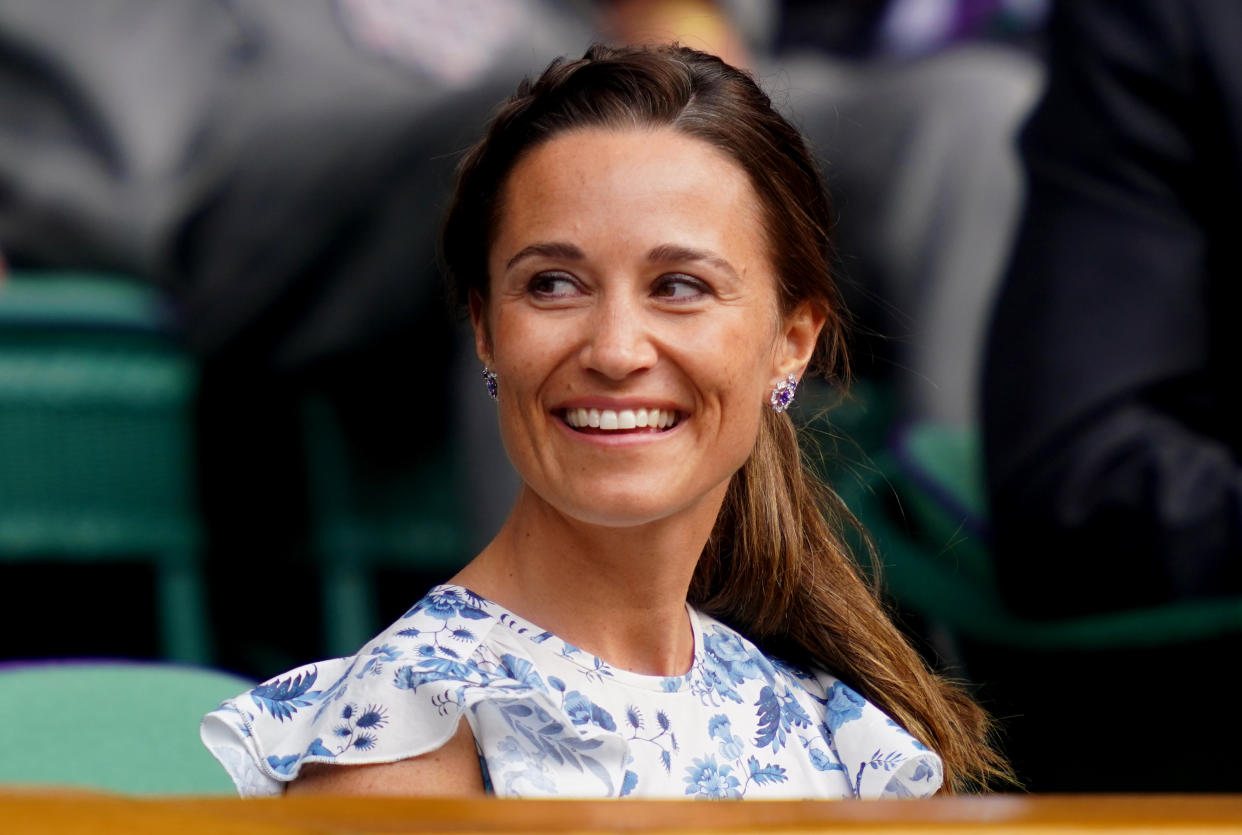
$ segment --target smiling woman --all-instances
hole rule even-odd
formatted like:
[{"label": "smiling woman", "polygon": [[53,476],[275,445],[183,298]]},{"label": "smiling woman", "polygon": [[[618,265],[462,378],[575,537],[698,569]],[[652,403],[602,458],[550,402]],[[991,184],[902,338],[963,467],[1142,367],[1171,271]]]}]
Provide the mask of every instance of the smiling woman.
[{"label": "smiling woman", "polygon": [[230,701],[204,720],[203,738],[247,795],[302,791],[600,796],[842,797],[923,796],[1006,778],[1006,766],[988,745],[988,717],[958,689],[930,672],[889,621],[842,544],[840,502],[804,468],[786,405],[806,372],[842,374],[842,309],[830,272],[830,207],[804,143],[749,77],[713,57],[683,48],[592,49],[579,61],[556,61],[536,82],[524,82],[462,162],[443,241],[456,300],[469,312],[507,451],[523,482],[515,507],[495,539],[447,585],[436,588],[355,656],[303,667]]},{"label": "smiling woman", "polygon": [[[497,375],[502,438],[526,486],[518,508],[537,502],[565,518],[624,528],[626,536],[648,536],[634,527],[663,519],[680,532],[689,523],[704,540],[717,516],[728,482],[753,450],[763,403],[776,381],[806,368],[825,316],[809,302],[783,316],[755,193],[745,172],[724,153],[670,128],[580,129],[548,140],[517,161],[501,192],[503,207],[488,260],[489,283],[471,304],[480,358]],[[526,569],[532,560],[522,555],[514,563]]]}]

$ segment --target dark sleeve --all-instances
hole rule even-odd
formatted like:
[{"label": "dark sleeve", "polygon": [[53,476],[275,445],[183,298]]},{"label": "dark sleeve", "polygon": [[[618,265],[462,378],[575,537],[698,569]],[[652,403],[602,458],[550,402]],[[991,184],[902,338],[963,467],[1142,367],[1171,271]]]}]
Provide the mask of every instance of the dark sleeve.
[{"label": "dark sleeve", "polygon": [[1240,223],[1239,125],[1241,67],[1224,32],[1242,38],[1242,5],[1226,2],[1099,2],[1076,0],[1059,5],[1051,21],[1049,88],[1022,137],[1029,192],[1025,216],[989,336],[984,385],[984,427],[998,579],[1012,606],[1031,615],[1052,615],[1144,605],[1182,597],[1238,592],[1242,549],[1242,470],[1239,466],[1239,408],[1232,362],[1239,356],[1236,317],[1240,263],[1230,244]]}]

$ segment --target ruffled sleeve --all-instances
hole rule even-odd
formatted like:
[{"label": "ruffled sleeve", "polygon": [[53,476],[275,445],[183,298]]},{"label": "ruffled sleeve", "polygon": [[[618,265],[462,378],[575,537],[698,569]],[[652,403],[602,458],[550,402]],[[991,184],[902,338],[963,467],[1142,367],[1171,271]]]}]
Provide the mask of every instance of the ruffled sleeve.
[{"label": "ruffled sleeve", "polygon": [[372,764],[399,761],[443,747],[457,729],[469,689],[504,677],[482,642],[497,620],[485,601],[461,589],[440,587],[425,597],[390,628],[366,645],[358,655],[305,666],[266,682],[226,702],[205,717],[199,732],[205,745],[229,773],[242,796],[280,795],[284,784],[296,778],[304,763]]},{"label": "ruffled sleeve", "polygon": [[203,742],[224,767],[243,796],[277,795],[283,792],[283,784],[295,779],[305,763],[371,764],[397,761],[438,749],[455,733],[461,714],[457,696],[463,682],[444,676],[413,694],[409,693],[412,660],[390,643],[369,646],[361,655],[309,665],[268,681],[229,701],[205,717],[200,731]]},{"label": "ruffled sleeve", "polygon": [[818,671],[816,675],[827,694],[825,721],[831,742],[857,797],[869,799],[890,798],[926,798],[936,793],[943,783],[943,767],[940,757],[921,743],[882,711],[851,688],[828,673]]},{"label": "ruffled sleeve", "polygon": [[268,681],[222,705],[205,718],[200,729],[204,744],[227,770],[242,796],[279,795],[306,763],[367,764],[395,762],[439,749],[452,737],[463,717],[469,723],[484,762],[484,774],[497,794],[606,796],[622,790],[629,753],[624,740],[590,724],[580,727],[550,695],[549,686],[528,654],[543,636],[525,639],[511,614],[461,588],[439,586],[354,657],[310,664]]}]

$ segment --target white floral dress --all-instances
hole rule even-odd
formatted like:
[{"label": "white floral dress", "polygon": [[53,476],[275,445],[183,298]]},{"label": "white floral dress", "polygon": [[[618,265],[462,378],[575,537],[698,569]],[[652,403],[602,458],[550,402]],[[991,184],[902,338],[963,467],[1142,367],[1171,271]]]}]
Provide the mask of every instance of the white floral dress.
[{"label": "white floral dress", "polygon": [[201,738],[246,796],[279,794],[305,762],[364,764],[398,761],[440,748],[466,719],[478,747],[485,781],[493,792],[503,796],[840,798],[926,797],[938,790],[942,780],[941,759],[849,687],[824,671],[803,671],[765,657],[751,642],[720,622],[690,609],[696,652],[691,671],[680,677],[647,676],[617,669],[463,588],[445,584],[434,589],[355,656],[304,666],[227,701],[203,719]]}]

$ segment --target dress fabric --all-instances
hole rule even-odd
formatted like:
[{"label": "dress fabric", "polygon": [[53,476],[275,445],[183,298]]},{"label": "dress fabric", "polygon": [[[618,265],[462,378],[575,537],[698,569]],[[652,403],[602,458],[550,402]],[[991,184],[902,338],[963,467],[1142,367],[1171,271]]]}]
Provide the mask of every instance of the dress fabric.
[{"label": "dress fabric", "polygon": [[438,586],[354,656],[303,666],[227,701],[205,717],[200,731],[204,742],[246,796],[278,795],[306,762],[361,764],[392,762],[438,749],[454,734],[461,718],[470,723],[488,787],[501,796],[838,798],[925,797],[937,792],[942,782],[942,760],[848,686],[824,671],[798,669],[769,658],[736,631],[690,608],[696,655],[689,673],[678,677],[647,676],[617,669],[462,587]]}]

